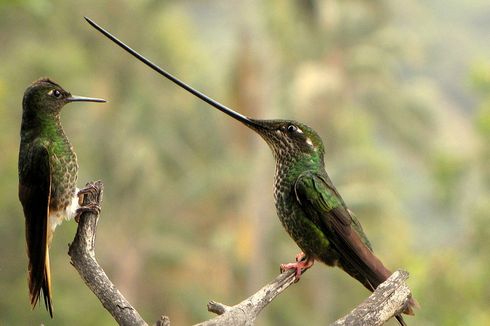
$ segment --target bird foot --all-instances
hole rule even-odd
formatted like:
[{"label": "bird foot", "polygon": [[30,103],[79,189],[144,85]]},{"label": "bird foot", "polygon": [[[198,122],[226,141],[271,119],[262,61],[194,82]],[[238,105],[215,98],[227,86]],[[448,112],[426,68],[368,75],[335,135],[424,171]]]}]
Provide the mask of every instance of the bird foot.
[{"label": "bird foot", "polygon": [[90,195],[93,197],[97,198],[101,191],[98,182],[94,183],[89,183],[83,188],[79,190],[77,194],[79,203],[79,207],[76,211],[74,219],[78,223],[81,215],[86,212],[89,212],[97,215],[100,214],[101,208],[99,204],[95,203],[90,203],[87,205],[83,205],[83,202],[86,195]]},{"label": "bird foot", "polygon": [[98,215],[100,214],[101,209],[100,205],[99,205],[95,203],[91,203],[87,205],[81,207],[76,210],[74,219],[78,224],[80,216],[84,213],[87,212],[89,212]]},{"label": "bird foot", "polygon": [[314,259],[307,256],[302,252],[300,252],[300,253],[296,255],[296,262],[294,263],[290,263],[282,264],[280,265],[280,269],[281,273],[282,273],[288,270],[294,269],[295,271],[295,283],[298,282],[301,276],[302,272],[308,269],[313,266],[314,262]]},{"label": "bird foot", "polygon": [[95,197],[98,193],[101,190],[93,183],[88,183],[86,186],[78,191],[77,195],[79,199],[79,205],[82,206],[83,204],[84,196],[89,194]]}]

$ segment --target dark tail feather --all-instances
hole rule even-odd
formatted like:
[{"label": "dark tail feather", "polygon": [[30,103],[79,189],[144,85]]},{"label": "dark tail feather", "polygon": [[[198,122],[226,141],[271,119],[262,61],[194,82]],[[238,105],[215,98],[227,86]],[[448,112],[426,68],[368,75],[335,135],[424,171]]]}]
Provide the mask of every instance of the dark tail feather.
[{"label": "dark tail feather", "polygon": [[416,309],[420,308],[420,306],[418,302],[410,295],[407,307],[406,308],[403,312],[404,314],[411,315],[415,315],[414,309]]},{"label": "dark tail feather", "polygon": [[52,301],[51,292],[52,294],[51,285],[50,267],[49,252],[47,248],[46,253],[46,260],[44,278],[42,287],[45,306],[49,313],[51,318],[53,318],[53,312]]},{"label": "dark tail feather", "polygon": [[[410,315],[412,316],[415,315],[414,309],[419,308],[420,306],[417,301],[413,298],[411,294],[410,294],[408,302],[404,311],[403,310],[403,314]],[[386,273],[384,273],[382,278],[378,281],[374,284],[369,281],[365,282],[360,282],[364,284],[366,288],[372,292],[382,283],[390,276],[391,276],[391,272],[389,272],[386,268]],[[398,321],[402,326],[406,325],[403,319],[400,315],[397,315],[396,317]],[[383,278],[384,278],[384,280],[380,280]]]},{"label": "dark tail feather", "polygon": [[400,315],[396,315],[395,317],[401,326],[407,326],[407,325],[404,320],[402,316]]},{"label": "dark tail feather", "polygon": [[[344,263],[342,267],[347,273],[362,283],[368,290],[372,292],[392,274],[377,258],[372,261],[378,262],[375,266],[371,266],[366,272],[360,273],[355,269]],[[409,300],[407,306],[403,312],[403,314],[411,315],[415,315],[414,309],[420,307],[417,301],[410,294]],[[403,319],[399,314],[395,317],[402,326],[406,326],[406,325]]]},{"label": "dark tail feather", "polygon": [[[420,306],[416,300],[410,295],[409,300],[407,306],[403,312],[404,314],[411,315],[415,315],[414,310],[415,308],[419,308]],[[400,315],[396,315],[395,317],[401,326],[407,326],[402,316]]]},{"label": "dark tail feather", "polygon": [[[372,292],[382,283],[392,275],[391,271],[387,269],[384,265],[373,252],[367,239],[364,234],[360,225],[352,215],[350,211],[344,207],[341,207],[330,210],[325,216],[335,217],[326,220],[324,224],[332,227],[324,230],[327,237],[339,254],[338,265],[350,275],[362,283],[366,288]],[[413,308],[417,306],[416,301],[412,297],[403,312],[404,314],[414,315]],[[403,318],[396,316],[400,323],[404,325]]]},{"label": "dark tail feather", "polygon": [[43,241],[45,244],[45,249],[44,253],[38,254],[34,253],[32,246],[33,242],[31,237],[31,243],[28,242],[29,260],[29,286],[30,302],[33,309],[36,306],[39,300],[41,292],[42,291],[46,308],[52,319],[53,315],[51,291],[50,262],[48,245]]},{"label": "dark tail feather", "polygon": [[[366,288],[372,292],[382,283],[388,279],[393,273],[385,267],[379,259],[373,254],[373,258],[368,266],[369,268],[362,273],[357,272],[353,273],[347,272],[352,276],[361,282]],[[415,315],[414,309],[420,307],[417,301],[410,294],[408,303],[403,313],[409,315]],[[397,315],[397,319],[401,325],[405,325],[402,317]]]}]

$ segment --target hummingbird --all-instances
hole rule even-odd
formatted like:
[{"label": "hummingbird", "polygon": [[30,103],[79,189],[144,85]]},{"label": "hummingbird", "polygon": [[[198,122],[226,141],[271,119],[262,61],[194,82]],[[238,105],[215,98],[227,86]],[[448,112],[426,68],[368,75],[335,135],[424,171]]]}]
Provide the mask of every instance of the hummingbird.
[{"label": "hummingbird", "polygon": [[28,260],[28,283],[31,306],[35,307],[42,293],[46,307],[52,319],[53,314],[49,251],[55,229],[64,219],[68,220],[74,217],[77,222],[79,215],[85,211],[97,211],[101,210],[95,205],[81,206],[80,196],[92,191],[92,187],[87,187],[80,190],[76,187],[77,177],[79,168],[76,154],[61,125],[60,116],[61,109],[67,104],[73,102],[107,102],[102,99],[77,96],[72,95],[55,82],[47,78],[41,78],[30,85],[25,91],[22,104],[23,110],[20,137],[20,145],[18,166],[19,184],[18,195],[24,211]]},{"label": "hummingbird", "polygon": [[[263,138],[270,148],[275,159],[274,198],[277,214],[285,230],[302,250],[296,257],[296,262],[281,265],[281,271],[295,270],[295,280],[298,281],[302,273],[313,265],[316,260],[331,266],[338,266],[372,292],[392,274],[375,255],[371,245],[358,219],[348,207],[326,172],[324,159],[325,149],[320,137],[310,126],[293,120],[265,120],[253,119],[236,112],[186,84],[137,52],[85,16],[84,18],[96,29],[139,60],[157,72],[207,103],[245,125]],[[411,296],[403,313],[414,315],[413,308],[419,305]],[[401,325],[406,325],[401,315],[396,315]]]}]

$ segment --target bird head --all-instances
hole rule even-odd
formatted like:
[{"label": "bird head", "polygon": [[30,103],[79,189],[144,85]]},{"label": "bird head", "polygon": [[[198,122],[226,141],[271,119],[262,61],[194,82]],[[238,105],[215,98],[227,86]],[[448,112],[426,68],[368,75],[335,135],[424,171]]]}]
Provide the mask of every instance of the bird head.
[{"label": "bird head", "polygon": [[316,132],[310,127],[302,123],[291,120],[267,120],[249,119],[250,122],[246,121],[241,122],[259,134],[264,139],[271,149],[275,158],[280,159],[286,157],[295,157],[299,156],[306,157],[317,157],[323,159],[324,149],[323,142]]},{"label": "bird head", "polygon": [[58,115],[64,105],[71,102],[106,102],[105,100],[97,98],[92,98],[72,95],[58,84],[48,78],[41,78],[30,85],[24,93],[23,102],[24,113],[35,116]]}]

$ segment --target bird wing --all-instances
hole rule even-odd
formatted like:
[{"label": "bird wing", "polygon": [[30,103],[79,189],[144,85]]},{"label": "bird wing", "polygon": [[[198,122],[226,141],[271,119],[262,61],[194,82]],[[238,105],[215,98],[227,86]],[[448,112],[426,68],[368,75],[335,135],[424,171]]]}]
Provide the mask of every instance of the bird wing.
[{"label": "bird wing", "polygon": [[340,266],[350,274],[363,283],[366,287],[372,291],[391,274],[373,253],[369,242],[356,218],[352,216],[350,212],[345,205],[342,199],[326,174],[325,175],[312,171],[306,171],[297,180],[294,187],[296,198],[305,211],[307,216],[321,229],[338,254]]},{"label": "bird wing", "polygon": [[51,181],[51,175],[48,149],[43,145],[33,145],[23,158],[19,165],[21,167],[19,171],[19,198],[22,204],[25,218],[27,247],[29,262],[28,270],[29,274],[29,285],[30,299],[33,307],[37,304],[42,288],[45,304],[52,317],[51,290],[51,286],[49,265],[48,240],[48,223]]}]

